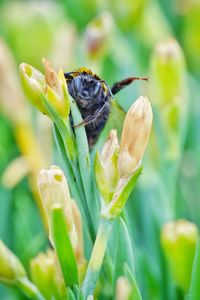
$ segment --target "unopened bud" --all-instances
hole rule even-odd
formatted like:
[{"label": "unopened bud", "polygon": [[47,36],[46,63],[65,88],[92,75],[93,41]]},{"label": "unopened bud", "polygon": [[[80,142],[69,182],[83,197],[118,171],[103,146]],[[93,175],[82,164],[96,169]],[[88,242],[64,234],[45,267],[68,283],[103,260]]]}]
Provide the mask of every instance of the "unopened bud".
[{"label": "unopened bud", "polygon": [[14,58],[10,50],[7,46],[4,41],[0,39],[0,108],[7,117],[14,123],[19,122],[19,120],[26,119],[29,114],[26,105],[21,88],[16,68]]},{"label": "unopened bud", "polygon": [[122,276],[118,278],[116,284],[116,295],[115,300],[129,300],[130,298],[131,290],[131,286],[127,278],[123,276]]},{"label": "unopened bud", "polygon": [[58,74],[54,71],[47,60],[43,58],[43,62],[45,69],[45,76],[40,72],[31,66],[24,63],[20,65],[20,72],[22,84],[25,92],[27,96],[30,100],[34,106],[44,114],[49,115],[49,114],[43,102],[41,97],[44,95],[49,103],[53,108],[60,116],[62,118],[66,119],[69,115],[70,106],[69,105],[69,97],[65,78],[61,69]]},{"label": "unopened bud", "polygon": [[15,284],[17,280],[21,278],[26,277],[26,273],[23,266],[22,265],[18,258],[6,247],[4,243],[0,240],[0,282],[11,285]]},{"label": "unopened bud", "polygon": [[45,253],[40,253],[38,256],[31,260],[30,267],[31,274],[31,278],[32,280],[39,289],[43,296],[47,299],[51,299],[55,297],[56,298],[59,294],[59,298],[65,298],[66,296],[66,290],[64,282],[60,268],[55,253],[51,250],[49,250]]},{"label": "unopened bud", "polygon": [[[72,232],[73,233],[75,229],[73,223],[73,216],[71,210],[71,200],[69,192],[68,184],[65,176],[62,170],[57,166],[50,166],[52,167],[48,170],[44,170],[46,169],[41,170],[39,176],[38,181],[38,185],[39,191],[45,211],[47,216],[48,222],[50,222],[50,220],[51,210],[53,206],[58,204],[62,207],[64,215],[65,215],[68,227],[68,230]],[[50,224],[49,223],[49,228],[50,228]]]},{"label": "unopened bud", "polygon": [[86,30],[86,44],[88,51],[89,55],[94,56],[96,56],[103,53],[105,50],[109,42],[110,37],[111,39],[111,35],[113,24],[113,20],[111,14],[108,12],[104,12],[96,18],[89,23]]},{"label": "unopened bud", "polygon": [[150,76],[152,84],[151,85],[151,98],[155,100],[155,104],[159,113],[159,120],[163,138],[162,140],[161,147],[164,147],[158,150],[162,153],[162,159],[176,161],[180,155],[186,124],[188,100],[188,89],[186,73],[185,58],[182,49],[176,40],[171,38],[157,45],[153,54],[151,61],[151,72]]},{"label": "unopened bud", "polygon": [[96,181],[100,192],[105,202],[106,203],[107,203],[111,200],[119,179],[119,176],[117,167],[117,163],[119,148],[117,134],[116,130],[111,130],[109,136],[102,149],[101,154],[97,153],[95,161],[95,171]]},{"label": "unopened bud", "polygon": [[151,130],[153,116],[150,102],[149,102],[148,98],[142,96],[136,100],[129,110],[126,116],[124,123],[121,140],[119,152],[118,167],[120,177],[124,178],[128,177],[135,172],[138,167],[140,166],[145,150],[147,146]]},{"label": "unopened bud", "polygon": [[162,246],[169,264],[171,271],[176,282],[186,293],[189,287],[191,277],[192,267],[195,251],[196,246],[199,234],[198,231],[197,226],[194,224],[185,220],[179,220],[170,222],[164,225],[161,235],[161,240]]},{"label": "unopened bud", "polygon": [[51,224],[51,215],[53,207],[61,207],[66,220],[67,227],[70,237],[71,242],[77,257],[78,262],[79,261],[83,260],[83,244],[82,229],[81,216],[78,208],[70,196],[67,180],[62,170],[57,166],[51,166],[50,170],[41,170],[38,180],[38,185],[39,191],[47,218],[49,227],[49,238],[52,243]]},{"label": "unopened bud", "polygon": [[22,83],[23,88],[26,95],[33,105],[40,111],[45,114],[47,114],[47,112],[44,106],[41,101],[40,95],[44,92],[45,80],[45,78],[43,74],[33,67],[27,64],[23,63],[20,66],[20,75]]}]

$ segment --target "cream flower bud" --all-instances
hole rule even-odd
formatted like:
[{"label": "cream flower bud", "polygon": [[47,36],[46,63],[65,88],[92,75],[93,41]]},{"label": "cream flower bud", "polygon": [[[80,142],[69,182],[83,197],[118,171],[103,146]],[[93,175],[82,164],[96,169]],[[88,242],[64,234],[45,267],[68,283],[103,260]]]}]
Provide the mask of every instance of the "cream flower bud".
[{"label": "cream flower bud", "polygon": [[195,251],[195,250],[199,235],[198,229],[196,225],[192,223],[185,220],[180,220],[176,221],[172,221],[165,224],[162,230],[161,235],[161,242],[172,273],[175,281],[183,290],[188,291],[189,286],[191,277],[192,267]]},{"label": "cream flower bud", "polygon": [[148,98],[142,96],[136,100],[129,110],[126,116],[124,123],[121,140],[119,152],[118,167],[120,177],[124,178],[130,176],[139,166],[143,157],[145,150],[147,146],[151,130],[152,121],[153,117],[152,112],[151,105]]},{"label": "cream flower bud", "polygon": [[38,180],[38,187],[39,191],[42,201],[45,213],[47,218],[49,230],[49,239],[53,245],[52,233],[51,231],[52,225],[51,221],[52,211],[55,207],[61,208],[66,222],[67,228],[70,238],[71,243],[73,247],[76,257],[78,263],[82,265],[85,261],[84,254],[83,238],[82,225],[81,215],[78,207],[75,202],[70,196],[67,180],[62,170],[57,166],[51,166],[50,170],[41,170]]},{"label": "cream flower bud", "polygon": [[20,278],[26,277],[26,273],[21,263],[15,255],[6,247],[4,243],[0,240],[0,282],[2,282],[8,284],[15,284],[16,280],[17,280]]},{"label": "cream flower bud", "polygon": [[112,196],[117,185],[119,178],[118,170],[117,167],[117,163],[119,147],[118,141],[117,134],[116,130],[111,130],[108,138],[104,145],[100,154],[98,152],[95,161],[95,171],[96,181],[100,192],[106,204],[107,203],[112,199]]},{"label": "cream flower bud", "polygon": [[[71,205],[71,200],[69,192],[68,184],[65,176],[63,172],[59,167],[55,166],[51,166],[50,170],[41,170],[38,180],[38,185],[39,191],[42,201],[47,217],[49,225],[49,229],[51,228],[50,224],[50,220],[51,210],[54,205],[59,205],[62,207],[64,215],[66,219],[68,230],[72,239],[72,243],[74,247],[76,247],[77,241],[77,236],[76,229],[74,223],[72,210]],[[51,231],[50,233],[50,240],[51,238]]]},{"label": "cream flower bud", "polygon": [[116,296],[115,300],[127,300],[131,298],[130,295],[131,297],[131,286],[127,278],[123,276],[121,276],[117,279],[116,284]]}]

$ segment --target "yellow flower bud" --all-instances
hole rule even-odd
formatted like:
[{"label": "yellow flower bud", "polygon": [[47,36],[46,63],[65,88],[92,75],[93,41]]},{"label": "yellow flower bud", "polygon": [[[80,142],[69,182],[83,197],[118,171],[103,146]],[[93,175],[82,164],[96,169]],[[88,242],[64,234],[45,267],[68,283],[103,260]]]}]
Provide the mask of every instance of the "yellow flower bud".
[{"label": "yellow flower bud", "polygon": [[22,265],[18,258],[6,247],[4,243],[0,240],[0,282],[2,282],[6,284],[11,284],[9,285],[15,284],[17,280],[21,278],[26,277],[26,273],[23,266]]},{"label": "yellow flower bud", "polygon": [[45,76],[40,72],[31,66],[24,63],[20,65],[20,72],[22,84],[25,92],[27,96],[30,100],[34,106],[44,114],[49,115],[49,114],[42,100],[42,96],[45,96],[48,102],[59,115],[60,117],[64,119],[68,118],[70,109],[68,91],[65,78],[61,69],[58,74],[54,71],[47,60],[43,58],[43,62],[45,69]]},{"label": "yellow flower bud", "polygon": [[151,105],[149,101],[146,97],[142,96],[136,100],[129,110],[126,116],[124,123],[121,140],[119,152],[118,164],[118,168],[120,177],[124,178],[128,177],[133,173],[134,173],[141,163],[142,157],[143,159],[144,152],[147,146],[150,134],[153,116],[152,113]]},{"label": "yellow flower bud", "polygon": [[49,250],[45,253],[40,253],[38,256],[31,260],[30,267],[31,274],[31,278],[32,280],[39,289],[42,294],[45,298],[46,299],[50,299],[59,297],[60,298],[65,298],[66,296],[66,290],[62,274],[60,268],[60,267],[55,254],[52,250]]},{"label": "yellow flower bud", "polygon": [[179,221],[174,221],[166,223],[164,226],[161,233],[161,240],[162,246],[169,264],[171,271],[176,282],[183,290],[187,292],[189,287],[191,276],[192,267],[195,251],[196,246],[199,234],[198,231],[197,226],[194,224],[185,220],[177,220]]},{"label": "yellow flower bud", "polygon": [[45,114],[47,114],[47,112],[44,106],[41,101],[40,95],[44,92],[45,82],[45,78],[43,74],[33,67],[27,64],[23,63],[20,66],[20,75],[23,88],[26,95],[33,105],[40,111]]}]

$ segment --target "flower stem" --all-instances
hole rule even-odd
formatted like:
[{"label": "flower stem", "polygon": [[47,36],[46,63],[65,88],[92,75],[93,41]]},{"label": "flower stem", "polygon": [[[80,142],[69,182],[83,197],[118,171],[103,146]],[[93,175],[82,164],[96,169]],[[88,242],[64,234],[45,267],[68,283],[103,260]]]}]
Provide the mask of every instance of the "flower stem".
[{"label": "flower stem", "polygon": [[100,222],[98,230],[97,235],[92,253],[89,263],[85,278],[83,284],[82,289],[85,300],[89,295],[93,295],[94,290],[98,279],[101,267],[105,253],[107,244],[113,225],[114,220],[110,220],[102,218]]}]

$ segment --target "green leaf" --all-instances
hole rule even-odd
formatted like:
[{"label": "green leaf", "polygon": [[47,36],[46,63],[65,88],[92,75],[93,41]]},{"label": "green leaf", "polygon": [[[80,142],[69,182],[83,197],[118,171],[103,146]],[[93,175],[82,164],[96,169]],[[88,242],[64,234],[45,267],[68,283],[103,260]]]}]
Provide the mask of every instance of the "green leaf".
[{"label": "green leaf", "polygon": [[44,106],[48,112],[52,120],[57,126],[58,130],[59,130],[62,137],[65,148],[66,153],[70,161],[73,161],[75,164],[77,159],[76,153],[76,149],[74,140],[73,136],[73,132],[71,131],[69,123],[69,119],[65,120],[65,121],[61,118],[57,112],[52,106],[49,102],[44,95],[41,94],[41,100]]},{"label": "green leaf", "polygon": [[108,206],[108,208],[106,214],[108,214],[111,218],[114,217],[118,216],[121,213],[122,209],[126,202],[129,196],[133,190],[139,177],[140,176],[142,171],[142,167],[139,167],[136,171],[128,180],[128,181],[121,190],[117,191],[115,195],[114,193],[113,199]]},{"label": "green leaf", "polygon": [[115,233],[113,241],[113,252],[115,248],[115,260],[114,264],[115,268],[114,273],[115,280],[120,276],[124,275],[124,266],[125,262],[129,267],[130,269],[133,273],[135,272],[134,259],[132,245],[128,230],[126,224],[122,218],[119,218],[115,228]]},{"label": "green leaf", "polygon": [[129,280],[129,281],[131,284],[131,294],[129,298],[131,300],[142,300],[142,298],[138,287],[134,276],[129,268],[130,267],[126,264],[125,263],[124,270],[126,275]]},{"label": "green leaf", "polygon": [[63,275],[66,285],[67,286],[71,287],[75,284],[78,284],[78,272],[76,260],[74,253],[69,236],[67,231],[67,227],[64,216],[62,208],[57,206],[52,208],[51,223],[54,246],[55,249],[58,257]]},{"label": "green leaf", "polygon": [[[92,175],[90,157],[88,143],[84,125],[79,127],[75,127],[76,144],[78,156],[79,167],[85,193],[87,207],[89,212],[89,215],[92,221],[91,227],[92,226],[96,223],[98,215],[98,203],[97,203],[93,188],[92,179]],[[71,97],[71,110],[73,121],[75,125],[80,123],[82,120],[82,118],[77,106],[74,100]],[[94,232],[94,227],[93,229]]]},{"label": "green leaf", "polygon": [[53,128],[54,138],[59,152],[62,158],[62,160],[64,164],[64,170],[66,174],[69,185],[71,196],[79,202],[80,206],[82,206],[81,204],[81,200],[82,194],[81,196],[80,191],[78,188],[77,181],[76,183],[76,178],[74,175],[73,170],[70,164],[68,157],[67,157],[65,149],[62,138],[56,124],[54,124]]},{"label": "green leaf", "polygon": [[68,288],[67,291],[67,300],[76,300],[76,298],[74,294],[70,288]]},{"label": "green leaf", "polygon": [[200,240],[199,240],[197,245],[196,248],[195,256],[193,264],[191,280],[190,288],[189,293],[189,300],[199,300],[200,294]]}]

